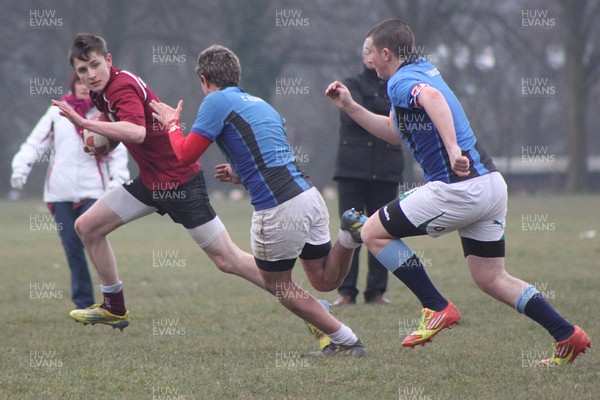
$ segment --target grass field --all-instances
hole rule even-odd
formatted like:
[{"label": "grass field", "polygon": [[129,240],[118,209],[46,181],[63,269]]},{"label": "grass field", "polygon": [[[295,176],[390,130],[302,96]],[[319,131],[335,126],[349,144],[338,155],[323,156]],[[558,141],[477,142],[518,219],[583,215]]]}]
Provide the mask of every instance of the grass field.
[{"label": "grass field", "polygon": [[[409,351],[400,345],[402,337],[416,325],[421,307],[411,293],[391,275],[388,296],[394,304],[385,306],[357,305],[332,311],[366,342],[368,354],[361,359],[314,359],[301,356],[315,347],[303,323],[285,310],[272,297],[240,279],[220,273],[181,228],[166,218],[154,215],[126,226],[111,235],[133,322],[122,333],[109,327],[76,325],[68,316],[71,306],[67,265],[57,235],[40,202],[0,203],[0,241],[2,261],[0,271],[0,399],[480,399],[600,399],[600,358],[595,348],[566,368],[542,368],[534,366],[535,360],[550,355],[552,338],[541,328],[520,314],[482,294],[468,276],[456,233],[437,239],[420,238],[407,241],[422,258],[435,284],[462,310],[462,324],[439,335],[432,344]],[[510,197],[507,233],[508,271],[534,284],[568,320],[582,326],[592,339],[600,337],[600,320],[598,313],[600,238],[587,231],[600,231],[600,196]],[[219,201],[215,206],[237,244],[249,251],[249,222],[251,210],[246,202]],[[298,266],[294,274],[301,286],[321,298],[333,301],[336,292],[316,294]],[[338,231],[334,204],[330,204],[333,231]],[[360,289],[364,288],[366,267],[362,267]]]}]

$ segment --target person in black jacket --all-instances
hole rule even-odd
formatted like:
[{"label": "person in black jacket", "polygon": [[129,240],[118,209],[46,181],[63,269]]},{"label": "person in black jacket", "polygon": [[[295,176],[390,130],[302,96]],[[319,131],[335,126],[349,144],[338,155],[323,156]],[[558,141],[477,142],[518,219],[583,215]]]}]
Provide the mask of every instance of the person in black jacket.
[{"label": "person in black jacket", "polygon": [[[351,208],[364,212],[369,216],[387,203],[397,198],[404,165],[402,150],[400,145],[392,145],[371,135],[342,111],[339,144],[334,178],[337,182],[339,199],[338,204],[340,217],[343,212]],[[376,73],[363,51],[363,73],[343,81],[356,101],[372,112],[388,116],[390,111],[390,104],[387,94],[387,82],[378,78]],[[383,296],[387,288],[388,272],[370,252],[368,258],[368,269],[366,289],[364,293],[365,303],[386,304],[390,302]],[[358,295],[357,282],[359,267],[359,248],[355,251],[350,271],[342,284],[338,289],[339,295],[332,305],[341,305],[354,304]]]}]

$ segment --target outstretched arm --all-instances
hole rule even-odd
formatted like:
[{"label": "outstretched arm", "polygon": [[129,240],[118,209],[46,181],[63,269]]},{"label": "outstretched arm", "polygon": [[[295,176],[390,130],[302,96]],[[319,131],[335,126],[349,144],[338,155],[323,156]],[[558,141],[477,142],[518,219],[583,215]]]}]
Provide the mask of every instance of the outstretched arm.
[{"label": "outstretched arm", "polygon": [[370,133],[375,136],[392,144],[401,144],[402,140],[400,136],[394,128],[391,117],[382,116],[371,112],[354,101],[347,87],[337,80],[328,86],[324,94],[331,98],[335,105]]},{"label": "outstretched arm", "polygon": [[190,164],[197,161],[200,156],[205,152],[212,142],[211,140],[199,134],[192,133],[184,137],[180,124],[180,117],[183,105],[183,100],[178,101],[178,105],[175,109],[164,103],[152,100],[150,105],[154,111],[152,116],[162,123],[167,125],[167,128],[171,145],[178,159],[185,164]]}]

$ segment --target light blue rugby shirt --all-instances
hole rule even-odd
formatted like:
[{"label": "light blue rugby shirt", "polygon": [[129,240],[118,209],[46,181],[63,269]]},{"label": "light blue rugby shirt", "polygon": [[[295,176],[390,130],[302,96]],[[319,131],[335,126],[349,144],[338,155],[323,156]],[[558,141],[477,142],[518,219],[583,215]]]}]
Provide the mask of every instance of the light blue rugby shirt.
[{"label": "light blue rugby shirt", "polygon": [[[497,170],[492,160],[478,142],[462,107],[455,95],[445,82],[436,67],[431,63],[422,58],[417,58],[414,62],[402,65],[388,82],[388,95],[392,104],[392,113],[397,129],[403,140],[423,170],[426,181],[442,181],[446,183],[453,183],[473,178]],[[418,98],[421,91],[426,86],[433,87],[442,93],[448,103],[453,117],[456,134],[457,142],[463,153],[470,161],[470,174],[465,177],[459,177],[451,168],[449,158],[443,142],[436,128],[425,111],[419,104]]]},{"label": "light blue rugby shirt", "polygon": [[274,108],[262,99],[248,94],[238,87],[227,87],[206,96],[200,106],[194,123],[191,129],[191,134],[199,134],[216,143],[251,196],[251,203],[257,211],[273,207],[286,201],[311,188],[313,183],[296,167],[293,151],[288,143],[283,119]]}]

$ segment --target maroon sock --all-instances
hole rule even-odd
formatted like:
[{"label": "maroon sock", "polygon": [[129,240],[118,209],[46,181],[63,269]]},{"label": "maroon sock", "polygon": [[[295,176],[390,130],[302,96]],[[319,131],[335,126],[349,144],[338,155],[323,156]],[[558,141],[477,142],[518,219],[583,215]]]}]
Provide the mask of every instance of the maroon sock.
[{"label": "maroon sock", "polygon": [[126,311],[125,303],[124,299],[123,290],[116,293],[103,293],[103,297],[104,301],[101,307],[105,309],[114,315],[121,316],[125,315]]}]

